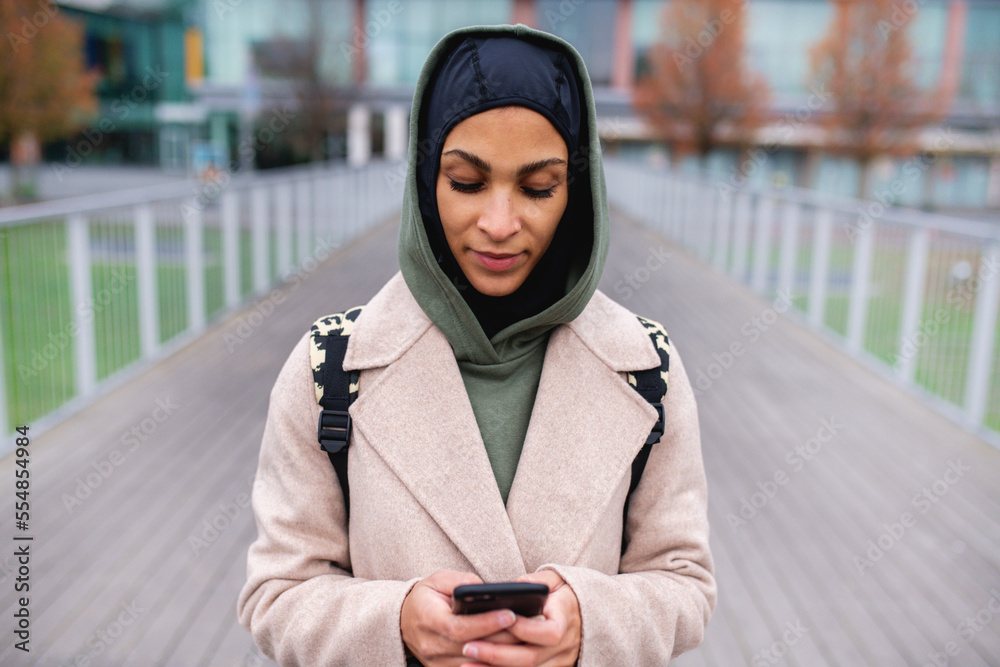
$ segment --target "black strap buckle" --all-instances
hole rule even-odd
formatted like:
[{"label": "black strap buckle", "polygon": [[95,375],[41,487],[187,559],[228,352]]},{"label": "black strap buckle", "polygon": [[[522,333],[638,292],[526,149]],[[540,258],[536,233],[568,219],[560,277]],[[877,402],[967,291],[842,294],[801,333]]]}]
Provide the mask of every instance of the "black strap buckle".
[{"label": "black strap buckle", "polygon": [[322,449],[330,453],[338,453],[345,449],[349,440],[352,423],[351,417],[347,411],[335,410],[323,410],[319,416],[318,437]]},{"label": "black strap buckle", "polygon": [[660,439],[664,432],[665,426],[664,409],[662,403],[659,402],[650,404],[656,409],[658,416],[658,420],[654,425],[646,441],[645,445],[651,445],[657,443]]}]

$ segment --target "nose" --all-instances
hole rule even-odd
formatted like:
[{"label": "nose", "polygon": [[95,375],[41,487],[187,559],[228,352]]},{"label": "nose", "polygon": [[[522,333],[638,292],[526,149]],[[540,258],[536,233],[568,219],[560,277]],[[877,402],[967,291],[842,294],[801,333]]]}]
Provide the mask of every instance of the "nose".
[{"label": "nose", "polygon": [[515,234],[520,230],[521,226],[517,213],[514,208],[510,192],[498,192],[488,203],[487,208],[479,218],[476,226],[484,232],[495,242],[502,242]]}]

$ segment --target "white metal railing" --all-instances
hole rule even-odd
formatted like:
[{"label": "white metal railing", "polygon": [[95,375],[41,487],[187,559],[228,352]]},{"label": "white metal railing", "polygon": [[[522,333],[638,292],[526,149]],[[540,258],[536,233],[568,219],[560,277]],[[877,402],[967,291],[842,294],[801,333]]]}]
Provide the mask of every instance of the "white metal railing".
[{"label": "white metal railing", "polygon": [[889,207],[880,202],[831,197],[795,188],[769,189],[730,186],[734,179],[680,173],[666,168],[612,158],[604,161],[609,199],[620,210],[685,247],[718,270],[747,285],[761,297],[788,299],[809,326],[838,342],[858,358],[921,394],[948,416],[981,433],[995,443],[1000,442],[1000,342],[997,321],[1000,298],[1000,225]]},{"label": "white metal railing", "polygon": [[0,432],[7,433],[27,422],[37,431],[51,425],[152,359],[162,356],[205,329],[209,322],[255,298],[314,262],[400,209],[398,198],[383,194],[399,169],[398,163],[373,162],[358,168],[339,163],[257,172],[197,186],[180,183],[52,201],[0,210]]}]

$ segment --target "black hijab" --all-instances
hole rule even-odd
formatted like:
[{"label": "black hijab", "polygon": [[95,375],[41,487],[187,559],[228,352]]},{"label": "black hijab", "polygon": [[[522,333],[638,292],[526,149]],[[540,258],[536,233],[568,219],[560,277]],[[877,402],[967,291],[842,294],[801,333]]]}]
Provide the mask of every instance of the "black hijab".
[{"label": "black hijab", "polygon": [[[431,248],[442,270],[452,280],[489,338],[515,322],[538,314],[561,298],[582,273],[586,266],[574,266],[574,261],[588,257],[593,238],[587,151],[589,139],[581,101],[581,87],[572,66],[564,54],[546,45],[510,36],[484,38],[467,36],[440,62],[422,98],[419,121],[417,183],[420,210]],[[508,106],[523,106],[544,115],[562,136],[568,149],[569,202],[550,246],[523,284],[510,295],[495,297],[479,293],[464,276],[446,241],[436,202],[436,185],[442,148],[450,129],[466,118],[489,109]]]}]

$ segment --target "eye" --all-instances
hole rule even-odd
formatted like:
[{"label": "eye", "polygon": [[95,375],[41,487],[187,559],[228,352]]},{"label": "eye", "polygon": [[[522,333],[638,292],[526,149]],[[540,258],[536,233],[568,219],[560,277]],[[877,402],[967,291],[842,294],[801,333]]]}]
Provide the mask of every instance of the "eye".
[{"label": "eye", "polygon": [[529,197],[537,199],[552,197],[556,186],[554,186],[547,189],[540,190],[526,187],[522,187],[522,189]]},{"label": "eye", "polygon": [[483,186],[483,182],[471,183],[461,183],[449,178],[451,190],[468,193],[474,193],[479,191]]}]

